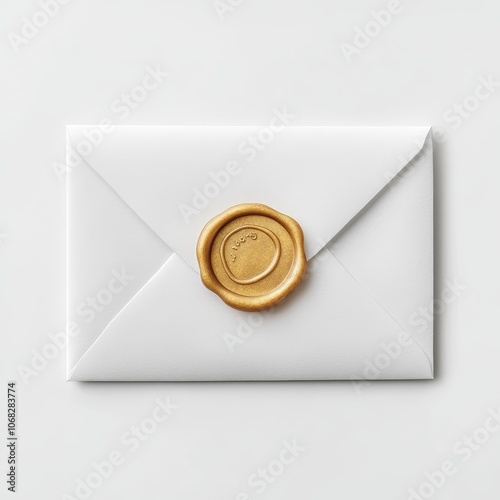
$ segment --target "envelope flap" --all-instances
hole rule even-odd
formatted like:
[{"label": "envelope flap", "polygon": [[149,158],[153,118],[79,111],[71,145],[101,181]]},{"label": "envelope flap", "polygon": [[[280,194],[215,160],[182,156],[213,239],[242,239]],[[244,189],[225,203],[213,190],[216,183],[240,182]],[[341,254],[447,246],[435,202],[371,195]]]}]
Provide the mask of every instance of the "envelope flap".
[{"label": "envelope flap", "polygon": [[199,234],[208,220],[233,205],[252,202],[266,204],[296,219],[304,229],[307,257],[312,258],[357,214],[419,153],[429,132],[429,127],[363,127],[293,126],[282,128],[245,126],[115,127],[111,133],[92,136],[93,127],[77,126],[69,129],[73,147],[142,219],[194,270],[198,271],[195,248]]}]

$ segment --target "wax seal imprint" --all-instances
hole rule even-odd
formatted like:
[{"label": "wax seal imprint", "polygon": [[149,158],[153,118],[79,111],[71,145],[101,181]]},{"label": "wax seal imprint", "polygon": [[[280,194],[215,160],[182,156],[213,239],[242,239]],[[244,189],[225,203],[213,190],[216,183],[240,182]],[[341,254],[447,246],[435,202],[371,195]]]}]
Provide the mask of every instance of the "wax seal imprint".
[{"label": "wax seal imprint", "polygon": [[206,287],[218,295],[225,303],[234,308],[247,311],[256,311],[271,308],[282,300],[299,285],[308,267],[304,249],[304,239],[301,227],[294,219],[262,204],[242,204],[230,208],[221,214],[210,220],[201,233],[197,245],[197,254],[202,281]]}]

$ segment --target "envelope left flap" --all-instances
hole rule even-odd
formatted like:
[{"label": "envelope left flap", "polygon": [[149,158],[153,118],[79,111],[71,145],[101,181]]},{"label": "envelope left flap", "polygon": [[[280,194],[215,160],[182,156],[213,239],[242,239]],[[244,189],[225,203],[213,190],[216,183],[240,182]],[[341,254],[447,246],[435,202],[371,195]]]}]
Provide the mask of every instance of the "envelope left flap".
[{"label": "envelope left flap", "polygon": [[[430,127],[364,127],[292,126],[268,134],[269,128],[232,126],[194,127],[117,127],[86,155],[85,160],[139,216],[151,228],[193,269],[197,271],[195,247],[199,233],[210,218],[236,204],[252,202],[266,204],[295,218],[304,229],[307,257],[311,258],[320,250],[400,171],[419,153],[425,141]],[[86,127],[71,127],[72,147],[78,151],[86,137]]]},{"label": "envelope left flap", "polygon": [[148,228],[111,188],[83,161],[76,169],[67,175],[67,261],[68,283],[67,298],[68,344],[67,368],[69,373],[110,322],[143,286],[172,253],[171,249],[152,231]]}]

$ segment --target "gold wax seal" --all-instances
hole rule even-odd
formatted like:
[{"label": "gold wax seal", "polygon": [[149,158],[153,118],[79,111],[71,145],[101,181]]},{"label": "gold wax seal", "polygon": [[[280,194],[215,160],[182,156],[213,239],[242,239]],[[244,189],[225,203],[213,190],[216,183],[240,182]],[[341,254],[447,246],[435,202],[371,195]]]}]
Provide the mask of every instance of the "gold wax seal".
[{"label": "gold wax seal", "polygon": [[218,295],[225,303],[234,308],[247,311],[257,311],[273,307],[297,287],[305,274],[307,266],[302,229],[295,220],[262,204],[242,204],[230,208],[210,221],[201,232],[197,246],[197,254],[202,281],[206,287]]}]

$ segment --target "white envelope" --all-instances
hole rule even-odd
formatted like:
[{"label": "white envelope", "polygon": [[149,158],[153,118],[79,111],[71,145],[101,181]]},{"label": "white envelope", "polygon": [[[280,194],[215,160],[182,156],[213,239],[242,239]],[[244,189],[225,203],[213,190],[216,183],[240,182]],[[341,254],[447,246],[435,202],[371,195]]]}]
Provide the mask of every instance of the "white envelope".
[{"label": "white envelope", "polygon": [[[68,317],[67,378],[74,381],[182,381],[380,379],[433,379],[433,329],[432,318],[433,284],[433,182],[432,135],[429,127],[345,127],[311,126],[265,127],[241,126],[117,127],[111,132],[99,135],[91,126],[70,126],[68,132],[68,164],[73,165],[67,175]],[[203,226],[214,216],[239,203],[262,203],[294,218],[303,228],[309,268],[305,281],[278,306],[267,312],[244,312],[231,309],[201,283],[196,257],[196,243]]]}]

